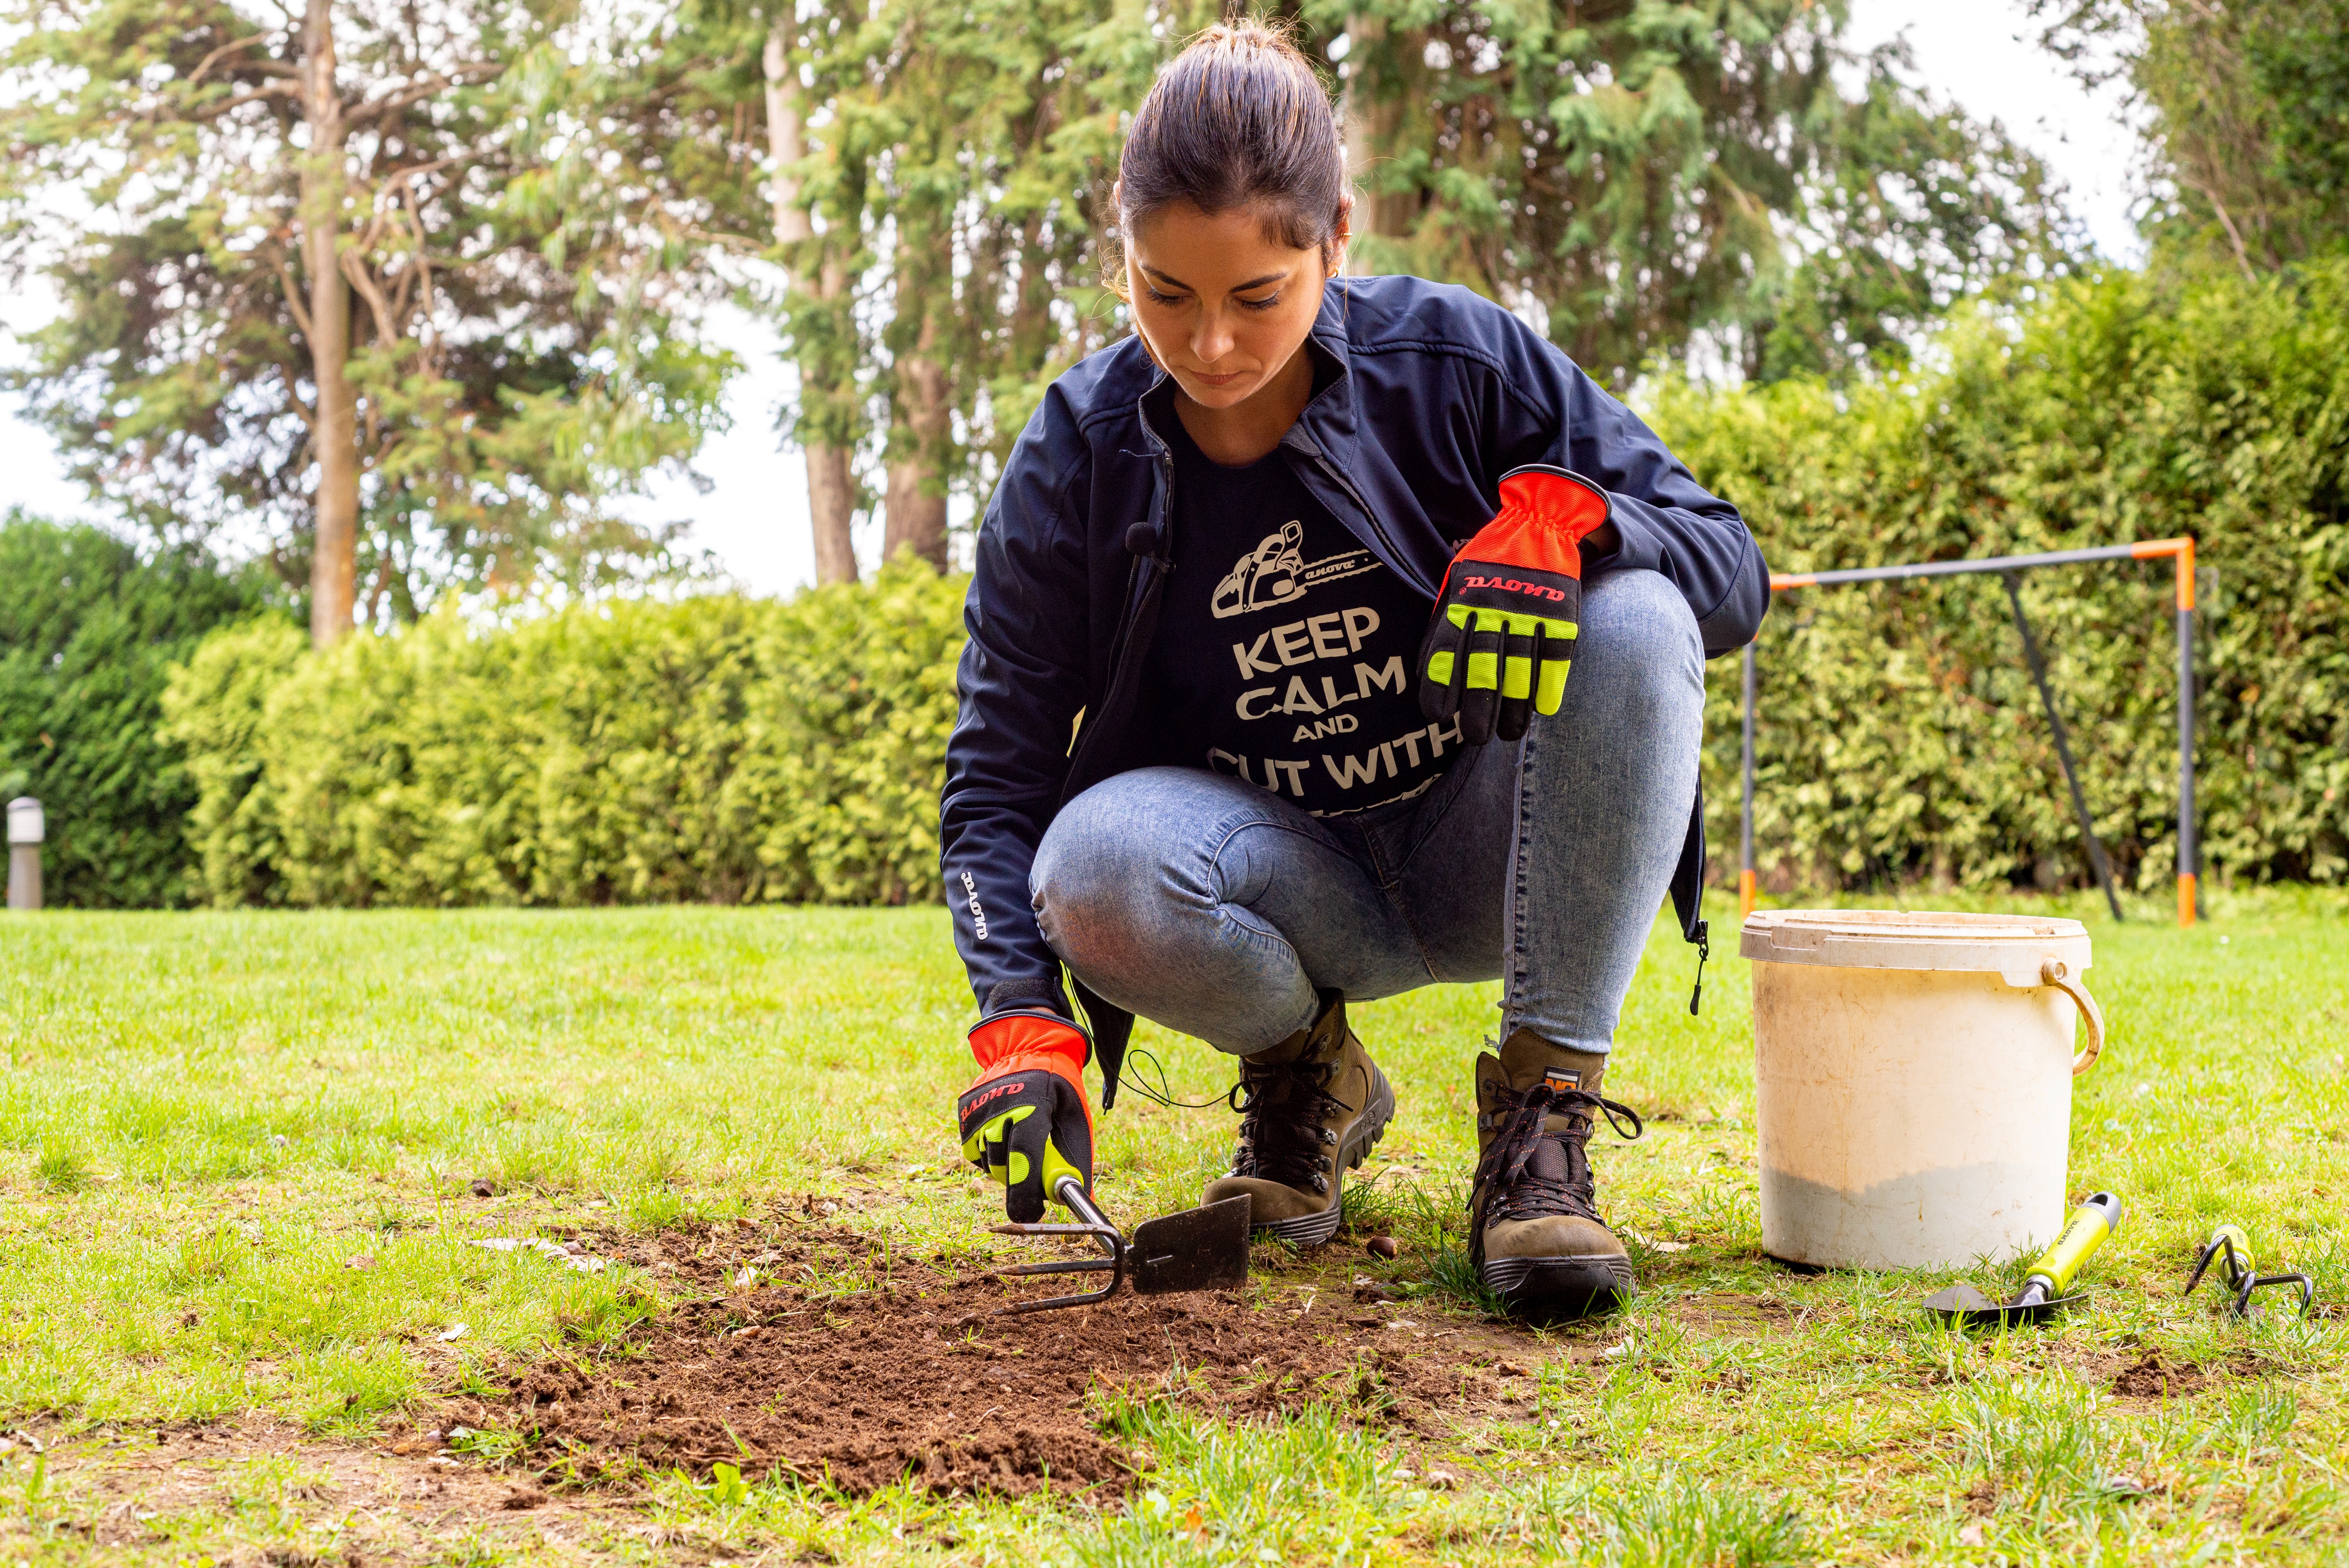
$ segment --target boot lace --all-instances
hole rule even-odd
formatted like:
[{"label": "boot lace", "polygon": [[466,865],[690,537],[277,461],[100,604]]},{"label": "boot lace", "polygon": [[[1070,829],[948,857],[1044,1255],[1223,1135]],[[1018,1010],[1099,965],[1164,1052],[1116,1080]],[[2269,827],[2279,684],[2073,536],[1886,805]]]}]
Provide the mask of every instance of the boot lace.
[{"label": "boot lace", "polygon": [[[1479,1242],[1487,1222],[1562,1215],[1601,1221],[1595,1206],[1595,1186],[1587,1158],[1587,1142],[1593,1128],[1592,1110],[1603,1114],[1618,1136],[1630,1141],[1641,1136],[1644,1122],[1631,1108],[1579,1088],[1559,1089],[1546,1082],[1522,1093],[1502,1089],[1500,1108],[1494,1114],[1505,1123],[1480,1161],[1473,1182],[1471,1208]],[[1537,1151],[1545,1140],[1558,1146],[1559,1159],[1534,1163]],[[1567,1119],[1566,1129],[1545,1132],[1545,1119],[1561,1112]]]},{"label": "boot lace", "polygon": [[1327,1090],[1337,1064],[1325,1062],[1262,1067],[1243,1064],[1240,1081],[1234,1090],[1234,1106],[1242,1117],[1233,1166],[1234,1175],[1268,1180],[1283,1185],[1327,1193],[1331,1165],[1327,1151],[1338,1136],[1324,1124],[1328,1117],[1347,1108]]}]

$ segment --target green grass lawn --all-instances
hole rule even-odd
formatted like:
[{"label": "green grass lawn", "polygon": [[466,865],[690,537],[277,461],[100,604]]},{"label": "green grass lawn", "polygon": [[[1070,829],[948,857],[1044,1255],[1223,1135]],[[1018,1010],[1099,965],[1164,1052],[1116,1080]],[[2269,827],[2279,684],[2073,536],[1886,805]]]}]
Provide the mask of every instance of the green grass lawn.
[{"label": "green grass lawn", "polygon": [[[47,915],[0,922],[0,1560],[305,1563],[421,1555],[451,1561],[1452,1562],[2349,1562],[2349,898],[2281,892],[2212,898],[2212,918],[2193,932],[2089,917],[2111,1043],[2075,1102],[2072,1188],[2121,1192],[2128,1219],[2088,1272],[2094,1302],[2048,1331],[1971,1339],[1935,1327],[1913,1305],[1944,1276],[1793,1273],[1759,1252],[1747,968],[1718,942],[1702,1019],[1685,1013],[1692,956],[1661,924],[1629,1001],[1608,1090],[1655,1119],[1638,1144],[1593,1141],[1605,1209],[1640,1238],[1645,1295],[1617,1319],[1524,1339],[1542,1394],[1529,1415],[1402,1443],[1321,1412],[1234,1426],[1171,1405],[1103,1406],[1157,1460],[1130,1500],[947,1501],[661,1475],[574,1514],[462,1510],[405,1539],[322,1477],[490,1368],[562,1346],[613,1344],[666,1300],[662,1277],[620,1267],[592,1275],[462,1243],[553,1229],[685,1227],[811,1212],[925,1250],[977,1248],[997,1207],[955,1158],[949,1099],[968,1076],[968,1000],[941,910]],[[1469,1062],[1495,1019],[1495,986],[1440,988],[1355,1009],[1356,1027],[1396,1083],[1400,1112],[1357,1207],[1414,1245],[1381,1274],[1410,1287],[1456,1260],[1472,1139]],[[1187,1202],[1229,1152],[1228,1112],[1159,1109],[1131,1094],[1102,1124],[1104,1202],[1129,1220]],[[2308,1269],[2333,1316],[2240,1325],[2178,1291],[2199,1241],[2222,1219],[2247,1224],[2264,1261]],[[1230,1080],[1211,1049],[1143,1027],[1178,1099],[1208,1099]],[[219,1451],[131,1480],[130,1455],[210,1431]],[[2176,1374],[2168,1398],[2114,1392],[2116,1372],[2154,1361]],[[1427,1310],[1471,1318],[1473,1304],[1435,1291]],[[489,1439],[457,1470],[494,1464]]]}]

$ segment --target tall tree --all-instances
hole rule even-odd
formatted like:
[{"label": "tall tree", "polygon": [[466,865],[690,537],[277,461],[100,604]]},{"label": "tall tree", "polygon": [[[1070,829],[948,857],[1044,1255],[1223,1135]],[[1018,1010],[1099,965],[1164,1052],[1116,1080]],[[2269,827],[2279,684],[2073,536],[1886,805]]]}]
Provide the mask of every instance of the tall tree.
[{"label": "tall tree", "polygon": [[1370,198],[1358,262],[1364,270],[1403,270],[1459,282],[1546,319],[1550,336],[1594,373],[1623,382],[1647,359],[1705,347],[1726,352],[1752,377],[1806,367],[1830,369],[1899,346],[1914,325],[1996,276],[2062,258],[2065,248],[2037,165],[1994,131],[1931,107],[1900,80],[1899,48],[1857,54],[1841,42],[1848,6],[1837,0],[1573,0],[1535,8],[1398,0],[1309,0],[1301,14],[1343,66],[1350,150]]},{"label": "tall tree", "polygon": [[1392,71],[1400,59],[1390,48],[1388,17],[1357,9],[1345,15],[1342,33],[1329,46],[1345,71],[1343,133],[1350,181],[1359,196],[1350,226],[1361,242],[1350,250],[1349,270],[1362,276],[1376,271],[1376,258],[1394,256],[1411,238],[1425,203],[1425,195],[1407,173],[1389,168],[1409,108],[1404,92],[1385,89],[1379,73],[1382,63]]},{"label": "tall tree", "polygon": [[[773,240],[787,256],[814,251],[815,232],[809,211],[802,202],[799,168],[807,156],[805,92],[796,42],[796,7],[790,18],[771,21],[762,48],[764,99],[773,172],[771,191]],[[850,448],[811,430],[802,440],[818,584],[851,583],[858,578],[852,537],[857,491],[852,475]],[[835,304],[846,292],[845,266],[836,253],[820,253],[812,294],[820,304]],[[802,356],[801,376],[823,375],[830,367],[819,356]]]},{"label": "tall tree", "polygon": [[2349,242],[2349,0],[2032,0],[2045,41],[2091,86],[2120,78],[2137,108],[2153,204],[2146,222],[2163,253],[2179,257],[2210,253],[2229,258],[2247,277],[2271,272]]},{"label": "tall tree", "polygon": [[[605,502],[658,464],[688,457],[711,422],[728,361],[667,332],[678,287],[691,284],[668,214],[623,194],[588,156],[575,102],[599,47],[561,0],[458,0],[427,8],[388,0],[317,0],[263,20],[220,0],[10,0],[0,12],[15,38],[0,60],[16,92],[0,117],[0,257],[16,278],[45,271],[66,304],[60,318],[32,336],[32,364],[12,377],[92,491],[167,535],[259,528],[279,572],[310,593],[314,640],[323,645],[382,614],[405,615],[438,583],[513,584],[547,573],[578,584],[636,570],[661,541],[615,518]],[[581,205],[568,197],[601,181],[609,202]]]},{"label": "tall tree", "polygon": [[[881,480],[885,555],[906,548],[938,565],[947,562],[949,494],[981,490],[1052,375],[1123,331],[1100,277],[1120,115],[1139,98],[1165,47],[1138,0],[890,0],[804,23],[811,94],[823,107],[823,125],[810,118],[801,200],[825,221],[819,236],[833,256],[851,253],[858,294],[844,313],[797,273],[787,310],[802,360],[799,423],[870,431],[865,470]],[[822,377],[804,371],[810,351],[831,356]]]}]

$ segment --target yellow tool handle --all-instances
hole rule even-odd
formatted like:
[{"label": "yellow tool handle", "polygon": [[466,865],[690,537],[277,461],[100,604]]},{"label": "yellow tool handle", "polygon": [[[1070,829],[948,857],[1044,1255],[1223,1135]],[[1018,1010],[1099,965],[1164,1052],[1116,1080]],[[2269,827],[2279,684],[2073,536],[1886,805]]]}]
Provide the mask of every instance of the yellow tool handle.
[{"label": "yellow tool handle", "polygon": [[2231,1222],[2220,1225],[2214,1230],[2206,1244],[2206,1252],[2219,1250],[2223,1241],[2231,1244],[2228,1271],[2230,1284],[2234,1284],[2240,1276],[2257,1273],[2247,1233],[2242,1227]]},{"label": "yellow tool handle", "polygon": [[2043,1283],[2051,1298],[2065,1292],[2086,1260],[2118,1226],[2123,1210],[2119,1198],[2109,1191],[2093,1194],[2075,1211],[2054,1244],[2033,1264],[2029,1280]]}]

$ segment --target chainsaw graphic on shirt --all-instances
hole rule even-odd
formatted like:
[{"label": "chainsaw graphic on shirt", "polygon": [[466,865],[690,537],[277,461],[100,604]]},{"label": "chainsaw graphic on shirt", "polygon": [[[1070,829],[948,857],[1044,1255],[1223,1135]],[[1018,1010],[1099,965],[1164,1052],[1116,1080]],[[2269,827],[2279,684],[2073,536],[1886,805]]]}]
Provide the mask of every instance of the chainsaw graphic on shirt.
[{"label": "chainsaw graphic on shirt", "polygon": [[[1320,590],[1332,582],[1385,573],[1381,562],[1330,523],[1312,525],[1301,515],[1264,534],[1215,585],[1205,607],[1220,623],[1266,611],[1284,613],[1217,629],[1233,664],[1220,666],[1219,724],[1203,749],[1206,768],[1297,801],[1314,814],[1347,813],[1419,796],[1431,787],[1461,742],[1457,724],[1427,724],[1409,693],[1410,643],[1380,632],[1402,606],[1372,578],[1341,598]],[[1348,547],[1309,560],[1309,544],[1342,539]],[[1231,530],[1243,539],[1257,531],[1241,525]]]},{"label": "chainsaw graphic on shirt", "polygon": [[1293,520],[1262,540],[1256,550],[1241,557],[1215,588],[1209,607],[1216,620],[1289,604],[1304,597],[1309,587],[1378,569],[1379,563],[1367,549],[1356,549],[1308,564],[1300,550],[1305,531],[1301,521]]}]

